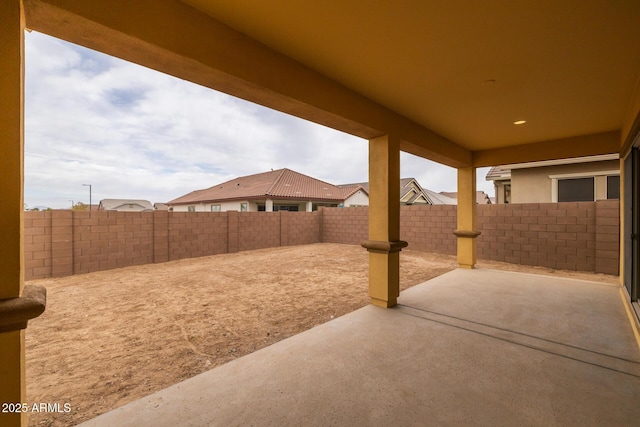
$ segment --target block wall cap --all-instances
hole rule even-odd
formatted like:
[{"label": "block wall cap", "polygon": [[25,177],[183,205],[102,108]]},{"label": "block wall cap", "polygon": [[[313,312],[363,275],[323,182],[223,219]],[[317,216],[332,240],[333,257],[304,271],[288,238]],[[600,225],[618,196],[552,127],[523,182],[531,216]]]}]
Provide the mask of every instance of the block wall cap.
[{"label": "block wall cap", "polygon": [[453,234],[458,237],[471,238],[475,238],[482,234],[481,233],[480,231],[475,231],[459,230],[455,230],[454,229]]},{"label": "block wall cap", "polygon": [[28,285],[23,288],[22,296],[16,298],[12,298],[0,300],[0,333],[18,330],[26,328],[28,320],[38,317],[44,312],[46,305],[46,289],[42,286]]},{"label": "block wall cap", "polygon": [[362,246],[371,252],[389,253],[400,252],[404,248],[408,246],[408,242],[404,241],[382,241],[366,240],[361,243],[361,247]]}]

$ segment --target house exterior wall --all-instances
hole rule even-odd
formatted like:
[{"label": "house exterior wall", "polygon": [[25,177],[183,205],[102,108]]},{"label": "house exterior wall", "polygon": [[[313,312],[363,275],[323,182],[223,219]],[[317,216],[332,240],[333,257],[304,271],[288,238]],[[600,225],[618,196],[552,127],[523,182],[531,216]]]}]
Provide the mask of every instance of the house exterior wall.
[{"label": "house exterior wall", "polygon": [[274,210],[278,208],[276,207],[283,206],[297,206],[298,208],[298,212],[305,212],[307,209],[307,202],[305,201],[287,200],[277,200],[277,199],[273,201]]},{"label": "house exterior wall", "polygon": [[[358,245],[368,238],[368,207],[324,208],[314,212],[167,212],[81,212],[63,211],[25,212],[25,276],[27,280],[62,276],[136,265],[271,247],[308,244],[326,242]],[[477,205],[477,228],[482,233],[477,239],[477,258],[550,268],[619,274],[619,202],[615,200],[593,202]],[[456,229],[457,207],[452,205],[401,206],[400,238],[409,242],[409,249],[446,254],[456,254],[456,239],[452,232]]]},{"label": "house exterior wall", "polygon": [[[594,162],[541,167],[511,170],[511,203],[548,203],[552,202],[552,180],[550,176],[569,174],[584,174],[585,177],[607,171],[618,171],[619,175],[620,166],[618,160],[607,160],[609,161]],[[596,200],[602,200],[606,199],[606,176],[601,175],[596,176],[595,185]]]},{"label": "house exterior wall", "polygon": [[[188,212],[188,206],[195,206],[195,212],[212,212],[212,205],[220,205],[220,212],[233,211],[241,211],[241,203],[247,203],[247,212],[258,212],[258,205],[266,205],[266,198],[265,200],[235,201],[215,203],[198,203],[179,205],[173,205],[173,212]],[[293,200],[281,200],[277,199],[272,201],[274,206],[298,206],[298,211],[303,212],[307,210],[307,201]]]},{"label": "house exterior wall", "polygon": [[100,204],[98,208],[100,210],[108,211],[131,212],[136,212],[151,211],[155,209],[146,207],[136,203],[123,203],[116,207],[110,208],[106,208],[104,205]]},{"label": "house exterior wall", "polygon": [[197,203],[181,205],[176,205],[172,206],[174,212],[188,212],[189,206],[195,206],[195,212],[212,212],[212,205],[221,205],[221,212],[232,211],[241,211],[241,203],[247,203],[248,211],[257,211],[257,202],[241,201],[230,201],[232,202],[208,203]]},{"label": "house exterior wall", "polygon": [[511,181],[499,181],[497,179],[494,183],[496,202],[498,204],[502,204],[506,203],[507,199],[505,184],[509,185]]},{"label": "house exterior wall", "polygon": [[343,203],[344,207],[361,206],[369,206],[369,197],[364,191],[360,190],[355,193],[348,198]]}]

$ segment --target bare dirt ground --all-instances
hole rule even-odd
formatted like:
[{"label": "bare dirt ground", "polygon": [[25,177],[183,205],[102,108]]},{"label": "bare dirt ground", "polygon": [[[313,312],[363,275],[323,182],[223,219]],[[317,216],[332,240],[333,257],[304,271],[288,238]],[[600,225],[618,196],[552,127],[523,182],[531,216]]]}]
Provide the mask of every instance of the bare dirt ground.
[{"label": "bare dirt ground", "polygon": [[[26,334],[27,403],[70,403],[70,413],[31,413],[28,426],[65,426],[77,424],[98,415],[359,308],[367,304],[368,253],[359,246],[331,244],[315,244],[303,246],[275,248],[131,267],[62,278],[31,281],[47,288],[47,309],[42,316],[29,322]],[[455,257],[406,250],[401,253],[401,289],[405,289],[456,268]],[[504,269],[617,283],[617,277],[584,273],[561,272],[494,262],[480,262],[479,267]]]}]

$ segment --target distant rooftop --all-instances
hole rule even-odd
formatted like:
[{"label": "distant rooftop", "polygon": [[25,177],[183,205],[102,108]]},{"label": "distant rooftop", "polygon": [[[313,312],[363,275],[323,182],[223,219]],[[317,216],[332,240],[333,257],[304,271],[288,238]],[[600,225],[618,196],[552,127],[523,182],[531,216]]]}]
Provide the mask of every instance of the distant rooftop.
[{"label": "distant rooftop", "polygon": [[118,210],[130,205],[134,205],[136,207],[140,210],[144,210],[153,211],[154,209],[153,205],[149,201],[145,200],[131,199],[102,199],[99,204],[100,210]]},{"label": "distant rooftop", "polygon": [[274,198],[281,199],[297,199],[340,202],[344,200],[361,188],[357,186],[340,187],[285,168],[277,170],[240,177],[231,180],[208,188],[191,192],[168,202],[168,205],[248,199]]}]

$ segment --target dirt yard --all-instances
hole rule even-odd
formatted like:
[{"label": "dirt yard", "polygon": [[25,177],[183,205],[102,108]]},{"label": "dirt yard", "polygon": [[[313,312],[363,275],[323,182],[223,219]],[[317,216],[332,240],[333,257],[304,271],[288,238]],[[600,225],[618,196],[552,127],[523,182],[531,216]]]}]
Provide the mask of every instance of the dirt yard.
[{"label": "dirt yard", "polygon": [[[316,244],[304,246],[275,248],[132,267],[61,278],[31,281],[47,288],[47,309],[42,316],[29,322],[26,335],[27,375],[27,403],[70,403],[70,413],[31,413],[28,426],[66,426],[76,424],[286,338],[359,308],[367,304],[367,252],[356,245]],[[405,289],[456,268],[455,257],[406,250],[401,253],[401,288]],[[561,272],[482,261],[478,266],[559,275],[617,283],[613,276]]]}]

